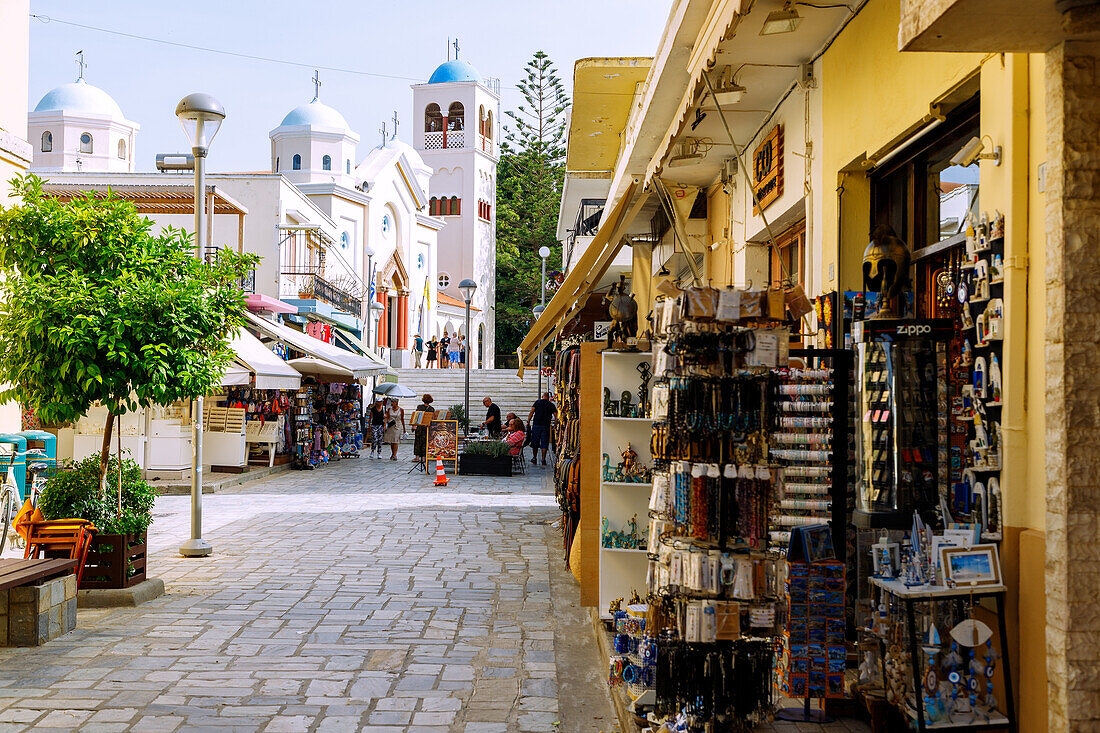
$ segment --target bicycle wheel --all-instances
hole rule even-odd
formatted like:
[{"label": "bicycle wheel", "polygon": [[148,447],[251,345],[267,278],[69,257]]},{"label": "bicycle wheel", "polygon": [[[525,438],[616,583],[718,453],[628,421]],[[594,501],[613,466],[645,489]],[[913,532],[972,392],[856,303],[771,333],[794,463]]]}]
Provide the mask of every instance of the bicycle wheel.
[{"label": "bicycle wheel", "polygon": [[10,486],[4,486],[0,491],[0,553],[2,553],[6,545],[10,528],[15,515],[18,510],[16,506],[15,495]]}]

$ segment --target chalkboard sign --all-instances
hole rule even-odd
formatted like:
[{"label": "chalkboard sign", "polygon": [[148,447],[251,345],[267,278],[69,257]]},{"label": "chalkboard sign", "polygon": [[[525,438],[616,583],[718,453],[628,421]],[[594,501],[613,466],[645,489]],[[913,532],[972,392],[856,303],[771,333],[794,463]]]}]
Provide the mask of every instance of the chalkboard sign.
[{"label": "chalkboard sign", "polygon": [[436,459],[443,461],[444,469],[452,476],[457,471],[458,441],[458,420],[432,420],[428,426],[425,469],[427,474],[434,475],[436,470]]}]

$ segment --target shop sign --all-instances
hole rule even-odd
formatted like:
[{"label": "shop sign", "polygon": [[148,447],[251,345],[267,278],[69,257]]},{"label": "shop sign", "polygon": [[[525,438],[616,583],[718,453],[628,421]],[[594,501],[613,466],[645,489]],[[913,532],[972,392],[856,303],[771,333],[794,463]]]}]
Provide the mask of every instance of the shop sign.
[{"label": "shop sign", "polygon": [[753,175],[752,186],[759,206],[754,204],[753,212],[756,216],[782,195],[783,191],[783,130],[781,124],[777,124],[753,152]]},{"label": "shop sign", "polygon": [[594,324],[594,341],[606,341],[612,322],[613,321],[596,321]]}]

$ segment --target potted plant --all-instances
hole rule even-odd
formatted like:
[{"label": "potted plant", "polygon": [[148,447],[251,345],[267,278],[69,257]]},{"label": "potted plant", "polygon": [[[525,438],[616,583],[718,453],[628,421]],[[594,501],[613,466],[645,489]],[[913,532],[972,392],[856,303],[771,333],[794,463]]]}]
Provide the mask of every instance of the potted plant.
[{"label": "potted plant", "polygon": [[465,406],[461,404],[454,404],[449,409],[451,418],[457,421],[459,428],[468,433],[469,424],[469,420],[465,410]]},{"label": "potted plant", "polygon": [[115,589],[129,587],[146,580],[146,543],[156,492],[141,476],[141,470],[135,461],[128,458],[109,457],[105,491],[100,483],[100,456],[92,455],[57,473],[48,479],[39,498],[38,508],[46,519],[80,518],[92,522],[98,531],[89,549],[80,585],[80,589]]},{"label": "potted plant", "polygon": [[509,452],[510,448],[507,444],[495,441],[475,441],[467,444],[459,459],[459,474],[467,475],[512,476],[512,457]]}]

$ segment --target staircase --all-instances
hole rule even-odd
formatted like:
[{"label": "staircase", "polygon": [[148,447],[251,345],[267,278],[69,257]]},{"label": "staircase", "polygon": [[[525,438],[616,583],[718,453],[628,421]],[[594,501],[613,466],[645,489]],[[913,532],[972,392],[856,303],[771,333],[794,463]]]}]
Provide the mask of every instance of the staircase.
[{"label": "staircase", "polygon": [[[537,373],[532,369],[521,382],[514,369],[470,369],[470,410],[474,427],[484,420],[485,410],[480,401],[488,395],[500,407],[502,417],[513,411],[525,421],[533,403],[537,399],[538,383]],[[417,397],[403,400],[403,406],[408,412],[418,404],[420,396],[428,392],[433,398],[433,407],[438,410],[464,403],[464,371],[457,369],[395,369],[399,383],[407,386],[416,392]],[[546,380],[543,380],[543,390],[547,389]]]}]

